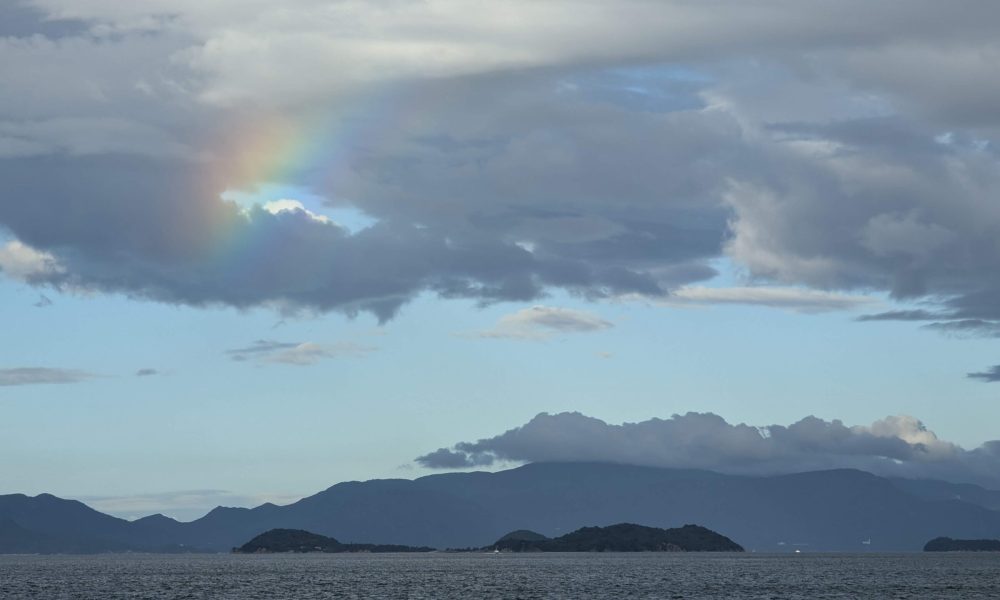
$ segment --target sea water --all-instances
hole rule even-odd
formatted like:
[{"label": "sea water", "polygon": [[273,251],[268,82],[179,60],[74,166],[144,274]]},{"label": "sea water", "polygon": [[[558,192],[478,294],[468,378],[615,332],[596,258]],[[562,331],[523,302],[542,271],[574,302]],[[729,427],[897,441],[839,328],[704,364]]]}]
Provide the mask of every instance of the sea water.
[{"label": "sea water", "polygon": [[0,556],[0,598],[81,599],[112,599],[415,598],[667,598],[688,599],[727,598],[742,599],[925,598],[1000,599],[1000,554],[748,554],[609,553],[605,554],[430,554],[186,555]]}]

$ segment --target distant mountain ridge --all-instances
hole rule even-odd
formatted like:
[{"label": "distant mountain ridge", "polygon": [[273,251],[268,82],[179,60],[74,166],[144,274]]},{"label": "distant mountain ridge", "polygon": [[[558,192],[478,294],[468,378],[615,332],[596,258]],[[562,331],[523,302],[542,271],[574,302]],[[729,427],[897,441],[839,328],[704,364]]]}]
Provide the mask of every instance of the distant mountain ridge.
[{"label": "distant mountain ridge", "polygon": [[0,528],[0,552],[196,551],[227,551],[270,529],[300,529],[339,539],[442,548],[483,547],[510,530],[525,528],[554,538],[584,526],[629,522],[664,528],[692,522],[726,534],[748,549],[777,552],[803,546],[812,550],[858,551],[863,550],[920,551],[927,540],[941,536],[965,539],[996,538],[1000,533],[1000,513],[976,502],[990,505],[998,492],[942,482],[893,480],[854,470],[835,470],[766,477],[726,475],[708,471],[669,469],[597,463],[535,463],[504,471],[436,474],[412,480],[395,479],[340,483],[285,507],[267,503],[252,509],[218,507],[196,521],[184,523],[156,515],[130,522],[97,512],[82,503],[45,494],[33,497],[16,494],[0,496]]}]

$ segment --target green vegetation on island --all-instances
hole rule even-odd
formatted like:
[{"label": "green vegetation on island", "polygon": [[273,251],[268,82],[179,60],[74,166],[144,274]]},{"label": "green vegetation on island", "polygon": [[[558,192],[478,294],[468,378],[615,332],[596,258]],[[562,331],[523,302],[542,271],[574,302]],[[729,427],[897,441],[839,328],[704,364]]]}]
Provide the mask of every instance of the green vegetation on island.
[{"label": "green vegetation on island", "polygon": [[924,547],[924,552],[1000,552],[1000,540],[996,539],[954,539],[946,537],[940,537],[930,540]]},{"label": "green vegetation on island", "polygon": [[272,529],[257,536],[242,546],[232,549],[236,553],[351,553],[426,552],[434,551],[434,548],[396,545],[357,543],[342,543],[333,538],[298,529]]},{"label": "green vegetation on island", "polygon": [[744,548],[727,537],[701,526],[689,524],[679,528],[663,529],[626,523],[604,527],[585,527],[560,537],[550,539],[540,534],[525,530],[519,530],[503,536],[490,548],[503,552],[743,552]]}]

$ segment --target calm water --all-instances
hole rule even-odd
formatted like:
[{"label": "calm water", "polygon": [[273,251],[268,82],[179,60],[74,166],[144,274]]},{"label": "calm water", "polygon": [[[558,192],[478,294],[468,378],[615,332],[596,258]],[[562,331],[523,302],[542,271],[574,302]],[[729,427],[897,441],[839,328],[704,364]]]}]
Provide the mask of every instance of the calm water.
[{"label": "calm water", "polygon": [[424,555],[157,555],[43,556],[0,556],[0,598],[221,598],[242,599],[275,598],[746,598],[935,598],[1000,598],[1000,554],[869,555],[543,554],[430,554]]}]

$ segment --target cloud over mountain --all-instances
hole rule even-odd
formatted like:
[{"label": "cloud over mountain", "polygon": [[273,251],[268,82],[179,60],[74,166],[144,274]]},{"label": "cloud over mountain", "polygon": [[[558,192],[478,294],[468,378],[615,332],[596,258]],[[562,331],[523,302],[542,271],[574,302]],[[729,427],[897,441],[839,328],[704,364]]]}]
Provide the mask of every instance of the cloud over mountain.
[{"label": "cloud over mountain", "polygon": [[929,478],[975,483],[1000,490],[1000,440],[990,441],[971,451],[941,439],[915,418],[903,415],[886,417],[867,426],[847,426],[838,420],[828,421],[810,416],[787,426],[731,424],[713,413],[691,413],[659,419],[615,425],[578,413],[540,414],[524,425],[492,437],[439,449],[415,460],[424,467],[448,469],[488,466],[498,462],[607,462],[661,467],[706,469],[739,474],[775,474],[839,468],[856,468],[882,475],[915,478]]}]

